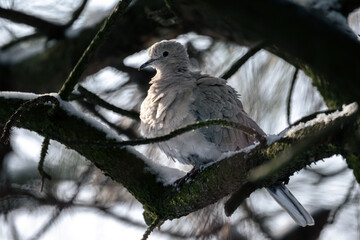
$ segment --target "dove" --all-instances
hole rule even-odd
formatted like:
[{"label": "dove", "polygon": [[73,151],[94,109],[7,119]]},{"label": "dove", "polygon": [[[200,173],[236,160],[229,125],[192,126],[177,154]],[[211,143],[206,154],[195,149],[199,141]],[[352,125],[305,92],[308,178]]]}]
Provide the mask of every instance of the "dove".
[{"label": "dove", "polygon": [[[244,110],[238,94],[231,86],[227,85],[226,80],[192,71],[190,65],[190,61],[185,47],[178,42],[171,40],[163,40],[152,45],[148,52],[149,60],[140,66],[139,70],[149,67],[156,69],[156,75],[150,80],[150,87],[140,109],[141,131],[144,136],[149,138],[165,135],[177,129],[196,122],[214,119],[222,119],[234,122],[253,129],[261,135],[266,136],[265,132],[248,115]],[[251,145],[256,141],[255,137],[235,128],[228,128],[218,125],[214,125],[187,132],[164,142],[156,143],[159,148],[169,157],[183,164],[192,165],[193,169],[190,174],[199,171],[200,167],[217,160],[222,154],[226,152],[239,150]],[[284,185],[281,183],[265,188],[270,194],[289,214],[299,226],[315,225],[313,218]]]}]

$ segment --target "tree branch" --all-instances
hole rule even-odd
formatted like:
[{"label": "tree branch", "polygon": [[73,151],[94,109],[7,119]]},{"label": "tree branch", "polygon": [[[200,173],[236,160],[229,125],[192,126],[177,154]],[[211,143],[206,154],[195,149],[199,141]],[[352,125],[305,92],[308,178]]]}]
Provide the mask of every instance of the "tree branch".
[{"label": "tree branch", "polygon": [[[202,0],[189,1],[184,0],[179,2],[180,16],[184,21],[187,27],[201,34],[219,36],[240,44],[265,41],[267,45],[266,49],[276,54],[300,69],[313,79],[313,85],[317,87],[327,103],[328,107],[337,108],[343,104],[355,101],[360,103],[360,94],[358,94],[360,74],[360,57],[360,44],[357,37],[345,23],[334,24],[334,20],[315,9],[301,5],[289,0],[280,0],[230,1],[225,4],[221,1],[213,0],[206,1]],[[190,8],[193,14],[188,14]]]},{"label": "tree branch", "polygon": [[128,117],[137,121],[139,121],[140,120],[139,113],[134,111],[129,110],[125,110],[115,106],[107,102],[99,97],[95,94],[89,91],[80,85],[79,85],[77,89],[87,100],[104,108],[110,110],[114,112]]},{"label": "tree branch", "polygon": [[221,75],[221,79],[222,78],[227,80],[228,79],[240,69],[243,64],[244,64],[253,56],[265,46],[265,44],[264,42],[260,42],[251,47],[244,55],[237,60],[231,66],[226,72]]},{"label": "tree branch", "polygon": [[[66,29],[70,27],[77,19],[80,15],[87,4],[88,0],[83,0],[82,4],[74,12],[71,19],[65,24],[53,23],[32,15],[27,14],[13,9],[7,9],[0,7],[0,17],[7,19],[14,22],[19,23],[25,24],[33,27],[40,32],[41,32],[47,36],[51,39],[59,39],[64,37],[64,33]],[[27,40],[30,36],[32,39],[35,35],[30,35],[23,38],[14,41],[10,44],[12,45],[16,43],[20,40],[22,41]]]},{"label": "tree branch", "polygon": [[[130,148],[120,147],[105,148],[84,145],[80,146],[70,143],[82,139],[112,144],[116,141],[109,133],[98,127],[85,117],[73,112],[69,103],[60,101],[60,106],[56,112],[56,118],[47,112],[53,107],[46,105],[38,105],[32,108],[32,112],[26,111],[14,126],[26,128],[60,142],[65,140],[67,147],[75,150],[91,161],[107,175],[127,188],[143,205],[146,212],[146,220],[149,225],[157,218],[170,219],[181,217],[215,202],[233,192],[250,183],[252,184],[250,193],[261,187],[268,186],[286,179],[296,171],[315,161],[340,153],[344,143],[344,133],[347,128],[356,124],[357,111],[355,107],[344,110],[337,115],[331,115],[331,121],[319,119],[303,127],[294,127],[285,137],[269,146],[263,146],[259,145],[250,152],[239,152],[207,167],[190,182],[185,183],[182,189],[178,191],[171,185],[165,185],[158,179],[162,179],[161,169]],[[313,137],[314,133],[320,131],[324,134],[306,147],[284,165],[276,171],[254,182],[250,182],[249,175],[252,170],[273,159],[305,140]],[[18,107],[24,102],[18,94],[4,93],[0,96],[0,125],[5,122]]]},{"label": "tree branch", "polygon": [[72,92],[74,87],[79,80],[91,58],[95,53],[95,52],[109,33],[114,24],[125,12],[128,6],[132,0],[121,0],[114,9],[110,16],[106,19],[104,23],[93,39],[90,44],[81,57],[77,63],[67,79],[62,87],[59,92],[60,99],[66,100]]}]

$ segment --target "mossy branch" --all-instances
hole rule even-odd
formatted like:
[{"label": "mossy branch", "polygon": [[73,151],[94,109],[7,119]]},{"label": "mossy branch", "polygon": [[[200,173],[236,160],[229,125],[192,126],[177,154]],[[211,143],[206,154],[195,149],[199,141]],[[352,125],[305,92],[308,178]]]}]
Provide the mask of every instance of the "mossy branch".
[{"label": "mossy branch", "polygon": [[31,110],[34,107],[40,104],[43,104],[47,102],[51,102],[51,103],[55,104],[55,108],[57,108],[59,104],[58,100],[54,97],[49,95],[43,95],[31,100],[25,102],[18,107],[6,122],[4,126],[0,140],[0,143],[4,143],[5,144],[9,141],[10,131],[13,126],[19,119],[25,111]]},{"label": "mossy branch", "polygon": [[[356,112],[343,113],[329,122],[319,120],[313,124],[294,130],[292,134],[269,146],[265,145],[258,145],[250,152],[239,152],[211,165],[204,169],[191,181],[185,183],[179,192],[171,185],[163,185],[161,170],[155,170],[154,166],[144,157],[130,148],[122,147],[103,148],[85,145],[76,145],[77,139],[87,139],[94,142],[109,143],[115,141],[108,138],[107,134],[75,114],[62,109],[66,102],[61,102],[59,108],[56,112],[59,117],[53,118],[48,112],[54,107],[50,105],[38,104],[29,111],[23,112],[22,117],[14,123],[15,126],[29,129],[65,144],[85,157],[92,162],[107,175],[124,186],[138,201],[142,203],[150,218],[147,222],[151,222],[158,217],[164,220],[178,218],[200,209],[211,204],[251,183],[247,195],[259,188],[270,185],[288,178],[292,174],[313,162],[342,152],[345,140],[343,134],[348,134],[347,129],[356,125]],[[249,175],[252,170],[273,159],[305,139],[311,138],[317,132],[335,125],[340,127],[332,127],[333,131],[325,131],[323,136],[305,148],[279,169],[267,176],[255,182],[250,182]],[[5,123],[12,113],[22,105],[25,101],[9,95],[0,94],[0,124]]]},{"label": "mossy branch", "polygon": [[119,2],[109,17],[107,18],[102,26],[93,39],[90,44],[81,57],[77,63],[67,79],[59,92],[59,96],[64,100],[68,100],[67,99],[73,90],[75,86],[80,78],[91,58],[109,33],[111,28],[114,24],[125,12],[128,6],[133,0],[119,0]]}]

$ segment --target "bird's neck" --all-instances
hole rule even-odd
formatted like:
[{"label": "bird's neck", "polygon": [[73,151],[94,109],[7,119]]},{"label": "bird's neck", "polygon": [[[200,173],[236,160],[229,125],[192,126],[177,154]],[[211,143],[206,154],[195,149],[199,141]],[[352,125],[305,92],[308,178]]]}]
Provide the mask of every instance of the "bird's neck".
[{"label": "bird's neck", "polygon": [[172,68],[168,67],[163,69],[159,68],[156,69],[156,75],[151,79],[150,84],[168,85],[169,84],[176,84],[176,80],[187,81],[192,80],[191,76],[191,72],[188,67],[182,67]]}]

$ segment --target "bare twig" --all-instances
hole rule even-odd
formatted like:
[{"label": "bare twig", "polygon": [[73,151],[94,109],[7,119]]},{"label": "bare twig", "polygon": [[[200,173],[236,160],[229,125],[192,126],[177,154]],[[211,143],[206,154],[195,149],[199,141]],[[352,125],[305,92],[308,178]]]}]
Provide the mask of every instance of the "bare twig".
[{"label": "bare twig", "polygon": [[58,207],[56,207],[52,215],[45,225],[30,239],[32,240],[36,240],[40,239],[40,237],[48,231],[53,224],[57,221],[60,216],[62,212],[62,209]]},{"label": "bare twig", "polygon": [[328,222],[331,224],[333,224],[338,214],[346,205],[351,199],[351,195],[357,183],[355,179],[354,179],[349,187],[346,195],[345,196],[344,200],[338,205],[336,209],[333,210],[329,220]]},{"label": "bare twig", "polygon": [[291,85],[289,91],[289,93],[287,99],[287,121],[289,126],[291,124],[290,120],[291,110],[291,100],[293,93],[293,91],[297,77],[299,70],[299,68],[296,68],[292,78]]},{"label": "bare twig", "polygon": [[111,28],[118,18],[120,18],[125,12],[128,6],[133,0],[121,0],[114,9],[110,16],[106,19],[104,23],[91,42],[87,49],[86,49],[74,68],[67,79],[59,92],[59,96],[64,100],[67,100],[69,96],[73,90],[80,77],[84,71],[91,58],[94,54],[110,31]]},{"label": "bare twig", "polygon": [[33,39],[38,38],[42,36],[43,35],[37,32],[21,37],[17,38],[5,44],[0,47],[1,50],[5,50],[21,42],[27,41]]},{"label": "bare twig", "polygon": [[237,60],[235,62],[227,71],[220,76],[222,78],[226,80],[228,79],[240,69],[242,65],[260,50],[265,46],[265,42],[261,42],[253,46],[248,50],[246,54],[241,57]]},{"label": "bare twig", "polygon": [[213,125],[220,125],[224,127],[236,128],[253,137],[261,143],[265,143],[266,141],[265,137],[259,133],[254,129],[243,125],[239,123],[229,121],[221,119],[215,119],[213,120],[208,120],[201,122],[194,123],[181,128],[175,130],[166,135],[161,136],[152,138],[138,139],[126,141],[118,142],[114,142],[98,143],[94,142],[74,141],[68,141],[64,140],[63,143],[70,143],[78,145],[83,145],[105,147],[116,147],[129,146],[133,146],[163,142],[171,139],[177,136],[196,129]]},{"label": "bare twig", "polygon": [[0,7],[0,18],[4,18],[17,23],[23,23],[33,27],[42,32],[51,38],[59,38],[63,37],[64,31],[65,29],[63,25],[57,23],[53,23],[34,16],[15,10],[11,9],[7,9]]},{"label": "bare twig", "polygon": [[95,94],[89,91],[83,87],[79,85],[78,88],[79,92],[88,100],[93,103],[98,105],[102,107],[112,111],[128,117],[133,119],[139,121],[139,113],[134,111],[129,110],[125,110],[115,106],[105,101],[99,97]]},{"label": "bare twig", "polygon": [[[33,27],[50,38],[51,39],[58,39],[64,37],[65,30],[69,28],[78,18],[84,9],[88,0],[83,0],[82,4],[73,12],[72,17],[66,24],[53,23],[35,16],[31,15],[12,9],[7,9],[0,7],[0,18],[4,18],[17,23],[22,23]],[[31,38],[39,37],[40,35],[39,33],[35,33],[15,40],[9,43],[2,47],[3,50],[19,42],[27,40]]]},{"label": "bare twig", "polygon": [[313,169],[309,167],[304,168],[305,170],[316,175],[317,177],[316,182],[313,184],[320,184],[324,179],[338,175],[350,169],[346,166],[344,167],[339,169],[335,171],[328,173],[324,173],[318,170],[314,169]]},{"label": "bare twig", "polygon": [[82,13],[88,1],[89,0],[83,0],[79,7],[73,12],[72,17],[69,22],[68,22],[63,26],[66,28],[70,27],[79,17],[81,13]]},{"label": "bare twig", "polygon": [[43,141],[41,150],[40,159],[38,166],[38,171],[41,176],[41,186],[40,191],[42,192],[44,184],[45,178],[49,180],[51,180],[51,176],[47,173],[45,172],[43,168],[44,162],[47,152],[50,140],[49,137],[45,137]]},{"label": "bare twig", "polygon": [[152,224],[148,227],[143,236],[141,240],[146,240],[154,229],[159,226],[163,223],[163,220],[159,217],[155,219]]},{"label": "bare twig", "polygon": [[123,134],[127,136],[130,139],[135,138],[139,138],[139,136],[134,129],[130,128],[130,127],[125,129],[109,121],[101,114],[95,109],[95,105],[92,105],[94,104],[88,102],[81,99],[78,99],[77,102],[88,111],[94,115],[96,117],[97,117],[112,129],[118,133],[119,135]]},{"label": "bare twig", "polygon": [[264,235],[265,235],[266,239],[274,239],[272,235],[271,237],[271,232],[268,228],[264,223],[264,219],[260,217],[256,214],[254,213],[253,209],[249,206],[248,201],[244,201],[242,205],[243,207],[243,208],[247,214],[253,221],[258,227]]}]

